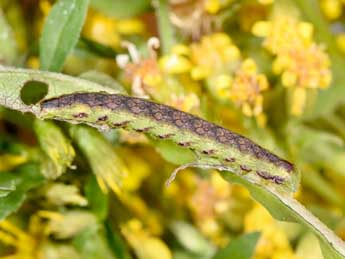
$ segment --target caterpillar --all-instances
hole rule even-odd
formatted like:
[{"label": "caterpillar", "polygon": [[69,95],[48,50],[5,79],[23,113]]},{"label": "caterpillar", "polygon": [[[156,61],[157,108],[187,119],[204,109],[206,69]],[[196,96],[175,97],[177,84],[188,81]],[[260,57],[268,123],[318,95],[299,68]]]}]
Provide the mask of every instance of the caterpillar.
[{"label": "caterpillar", "polygon": [[121,127],[139,132],[143,132],[161,139],[170,139],[178,145],[191,150],[200,156],[214,162],[231,168],[234,173],[248,177],[262,184],[273,184],[279,186],[285,186],[290,191],[295,192],[299,177],[294,165],[270,152],[243,136],[195,116],[165,105],[143,99],[117,94],[95,93],[73,93],[50,99],[44,100],[40,103],[40,117],[44,119],[54,119],[89,124],[99,127],[117,128]]}]

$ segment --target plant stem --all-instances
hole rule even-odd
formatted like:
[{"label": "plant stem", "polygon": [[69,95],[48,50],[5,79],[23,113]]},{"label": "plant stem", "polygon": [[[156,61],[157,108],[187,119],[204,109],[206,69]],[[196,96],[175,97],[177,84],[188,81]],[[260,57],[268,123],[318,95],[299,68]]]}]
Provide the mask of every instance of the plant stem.
[{"label": "plant stem", "polygon": [[162,54],[166,54],[170,52],[172,46],[173,46],[175,42],[174,35],[174,31],[169,19],[169,1],[167,0],[157,0],[156,3],[155,10],[156,8],[156,15],[159,32],[160,39],[161,43]]}]

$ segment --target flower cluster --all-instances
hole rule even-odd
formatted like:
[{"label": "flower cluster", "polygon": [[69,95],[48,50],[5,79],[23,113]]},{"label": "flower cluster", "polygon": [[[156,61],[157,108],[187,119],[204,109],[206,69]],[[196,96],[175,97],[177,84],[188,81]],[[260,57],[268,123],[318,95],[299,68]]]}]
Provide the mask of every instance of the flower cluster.
[{"label": "flower cluster", "polygon": [[316,44],[313,40],[313,25],[309,23],[299,21],[291,15],[275,15],[271,21],[259,21],[253,27],[252,31],[257,36],[264,37],[263,46],[276,57],[272,65],[274,74],[280,74],[282,78],[282,84],[292,90],[291,107],[291,113],[294,115],[302,115],[305,106],[308,89],[320,89],[327,88],[331,82],[330,60],[323,46]]},{"label": "flower cluster", "polygon": [[[245,232],[261,231],[261,235],[259,240],[257,244],[256,253],[254,258],[257,259],[271,258],[278,259],[299,259],[293,252],[292,248],[289,243],[289,240],[284,229],[262,206],[255,205],[250,212],[246,214],[244,221]],[[270,256],[274,254],[274,258]]]},{"label": "flower cluster", "polygon": [[[118,64],[125,69],[126,77],[132,84],[132,93],[144,97],[151,96],[157,99],[157,89],[161,90],[169,84],[169,78],[175,77],[179,82],[183,81],[182,85],[189,85],[193,88],[200,88],[200,83],[205,82],[210,93],[218,99],[231,102],[242,111],[245,116],[254,116],[258,118],[262,115],[263,108],[263,97],[262,92],[268,89],[268,81],[264,74],[258,73],[256,63],[251,58],[242,59],[240,51],[227,34],[223,33],[215,33],[204,37],[198,42],[193,43],[189,46],[181,44],[175,45],[172,49],[170,53],[157,58],[156,54],[152,49],[152,38],[148,42],[148,49],[150,54],[148,58],[141,58],[139,54],[131,44],[127,43],[131,59],[129,63],[129,57],[119,56],[117,58]],[[189,111],[198,106],[199,98],[193,93],[184,93],[182,98],[173,94],[168,103],[185,111]],[[172,99],[179,100],[177,103]]]},{"label": "flower cluster", "polygon": [[83,35],[87,38],[110,47],[119,48],[123,36],[143,34],[145,28],[143,23],[138,19],[119,19],[107,17],[100,13],[94,10],[90,9],[85,22],[83,31]]},{"label": "flower cluster", "polygon": [[243,114],[247,116],[254,116],[258,118],[262,114],[263,108],[263,97],[262,92],[268,89],[268,81],[264,74],[258,73],[256,64],[252,58],[243,59],[238,48],[227,34],[221,33],[218,33],[203,37],[199,43],[195,43],[191,45],[191,59],[193,66],[191,73],[191,77],[195,80],[205,80],[209,90],[217,98],[230,101],[242,110]]}]

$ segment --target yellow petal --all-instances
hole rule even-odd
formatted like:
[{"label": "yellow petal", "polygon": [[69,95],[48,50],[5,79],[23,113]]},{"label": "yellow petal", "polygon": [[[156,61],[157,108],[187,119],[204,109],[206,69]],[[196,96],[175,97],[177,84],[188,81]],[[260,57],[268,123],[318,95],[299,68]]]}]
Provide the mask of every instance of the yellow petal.
[{"label": "yellow petal", "polygon": [[179,74],[188,72],[191,68],[191,64],[189,60],[185,57],[174,54],[170,54],[170,55],[163,56],[159,61],[160,67],[166,72],[170,74]]},{"label": "yellow petal", "polygon": [[305,39],[311,39],[313,34],[313,25],[311,23],[305,22],[300,22],[297,29],[301,36]]},{"label": "yellow petal", "polygon": [[140,34],[144,32],[145,31],[145,27],[141,20],[135,19],[126,19],[124,20],[119,20],[117,23],[117,28],[118,32],[125,35],[136,34]]},{"label": "yellow petal", "polygon": [[207,12],[211,14],[215,14],[219,11],[221,7],[220,2],[219,0],[206,0],[204,3],[204,7]]},{"label": "yellow petal", "polygon": [[262,37],[267,37],[270,33],[272,29],[272,25],[271,22],[265,21],[258,21],[260,22],[256,22],[252,28],[252,33],[257,36]]},{"label": "yellow petal", "polygon": [[209,69],[206,68],[201,66],[196,66],[198,67],[194,67],[191,71],[191,76],[193,80],[201,80],[206,78],[210,73]]},{"label": "yellow petal", "polygon": [[244,103],[242,107],[242,110],[243,114],[249,117],[251,117],[253,114],[253,112],[251,107],[248,103]]},{"label": "yellow petal", "polygon": [[322,0],[320,4],[321,6],[321,8],[326,17],[331,20],[334,20],[340,17],[342,13],[342,4],[340,0]]},{"label": "yellow petal", "polygon": [[304,88],[298,87],[293,91],[292,98],[291,114],[296,116],[300,116],[303,112],[305,106],[306,100],[306,89]]},{"label": "yellow petal", "polygon": [[297,81],[297,74],[290,71],[285,71],[282,75],[282,84],[287,87],[291,87],[296,85]]},{"label": "yellow petal", "polygon": [[178,44],[173,46],[171,52],[178,55],[182,55],[189,56],[191,51],[189,47],[183,44]]}]

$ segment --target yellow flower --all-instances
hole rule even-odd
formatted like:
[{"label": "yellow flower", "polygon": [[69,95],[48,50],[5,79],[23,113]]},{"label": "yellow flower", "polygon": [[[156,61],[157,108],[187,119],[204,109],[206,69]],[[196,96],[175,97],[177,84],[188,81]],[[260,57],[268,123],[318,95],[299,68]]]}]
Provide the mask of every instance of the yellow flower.
[{"label": "yellow flower", "polygon": [[160,66],[164,72],[171,74],[179,74],[189,72],[191,68],[191,64],[189,60],[187,58],[180,55],[174,54],[170,54],[164,56],[160,58],[159,62]]},{"label": "yellow flower", "polygon": [[132,219],[122,225],[121,230],[123,234],[134,251],[139,259],[172,259],[172,254],[167,245],[160,239],[149,234],[147,230],[144,229],[141,222],[137,219]]},{"label": "yellow flower", "polygon": [[264,5],[268,5],[273,3],[275,1],[273,0],[258,0],[259,3]]},{"label": "yellow flower", "polygon": [[277,221],[272,218],[265,208],[257,204],[245,217],[244,224],[245,232],[259,231],[262,233],[257,245],[254,258],[268,258],[281,259],[285,258],[294,259],[298,259],[294,255],[288,239],[286,235],[277,222]]},{"label": "yellow flower", "polygon": [[307,100],[307,93],[306,89],[321,89],[329,87],[332,77],[330,66],[330,60],[322,45],[316,44],[313,40],[313,28],[312,24],[298,21],[294,16],[282,15],[276,15],[272,21],[264,21],[258,22],[254,25],[252,30],[255,35],[265,37],[263,44],[264,47],[277,57],[272,64],[273,73],[281,74],[282,85],[292,89],[291,100],[291,106],[290,110],[292,114],[297,116],[302,114]]},{"label": "yellow flower", "polygon": [[341,16],[342,12],[342,6],[343,4],[341,0],[321,0],[320,5],[321,9],[325,15],[329,20],[333,20],[337,19]]},{"label": "yellow flower", "polygon": [[312,24],[305,22],[301,22],[297,20],[294,16],[281,14],[282,15],[277,15],[270,21],[260,21],[254,24],[252,31],[253,34],[260,37],[266,37],[263,43],[264,47],[274,54],[279,54],[279,53],[287,51],[296,46],[307,45],[311,43],[313,34],[313,28]]},{"label": "yellow flower", "polygon": [[[124,54],[118,55],[116,58],[117,63],[120,68],[124,69],[126,79],[131,82],[132,86],[132,94],[141,97],[148,98],[148,93],[151,94],[155,92],[158,85],[160,85],[163,79],[163,73],[160,68],[157,58],[157,54],[156,51],[159,47],[160,43],[158,39],[152,36],[147,42],[147,48],[149,53],[149,57],[142,57],[139,52],[137,48],[133,43],[127,42],[122,42],[122,45],[127,48],[129,53],[128,55]],[[173,67],[176,70],[177,65],[175,64],[178,62],[171,62],[170,60],[169,68]]]},{"label": "yellow flower", "polygon": [[194,80],[198,80],[207,78],[210,74],[215,74],[218,72],[231,69],[239,63],[240,57],[240,52],[237,46],[233,45],[231,38],[227,34],[223,33],[216,33],[203,37],[200,42],[191,45],[191,51],[190,58],[194,65],[191,71],[191,75]]},{"label": "yellow flower", "polygon": [[205,0],[204,3],[204,7],[207,12],[211,14],[215,14],[220,10],[221,6],[220,0]]},{"label": "yellow flower", "polygon": [[8,245],[14,247],[14,251],[13,258],[21,258],[32,259],[36,258],[36,245],[37,245],[36,241],[30,234],[25,232],[7,220],[0,221],[0,240],[3,244]]},{"label": "yellow flower", "polygon": [[88,13],[87,18],[84,25],[83,31],[83,35],[88,38],[105,45],[116,48],[120,47],[122,35],[141,34],[144,32],[144,26],[142,22],[137,19],[125,19],[121,20],[105,16],[91,9]]},{"label": "yellow flower", "polygon": [[282,82],[286,87],[297,86],[307,88],[327,88],[330,84],[332,75],[330,69],[330,61],[328,55],[324,52],[323,48],[315,44],[311,44],[308,48],[301,48],[297,47],[282,55],[279,55],[275,61],[275,73],[282,73]]},{"label": "yellow flower", "polygon": [[8,171],[14,168],[19,165],[23,164],[23,163],[27,162],[28,158],[28,155],[25,153],[21,153],[23,154],[6,154],[0,155],[0,171]]},{"label": "yellow flower", "polygon": [[342,52],[345,53],[345,33],[342,33],[336,37],[336,41],[337,45]]},{"label": "yellow flower", "polygon": [[198,96],[194,93],[189,93],[189,94],[177,96],[178,95],[173,94],[170,101],[169,105],[170,105],[180,110],[187,112],[192,112],[193,110],[197,110],[200,106],[200,100]]},{"label": "yellow flower", "polygon": [[235,75],[230,91],[230,98],[235,104],[241,108],[243,113],[247,116],[257,116],[262,113],[263,100],[262,91],[267,90],[268,88],[268,82],[266,76],[263,74],[258,74],[255,62],[251,59],[245,59],[238,70]]}]

